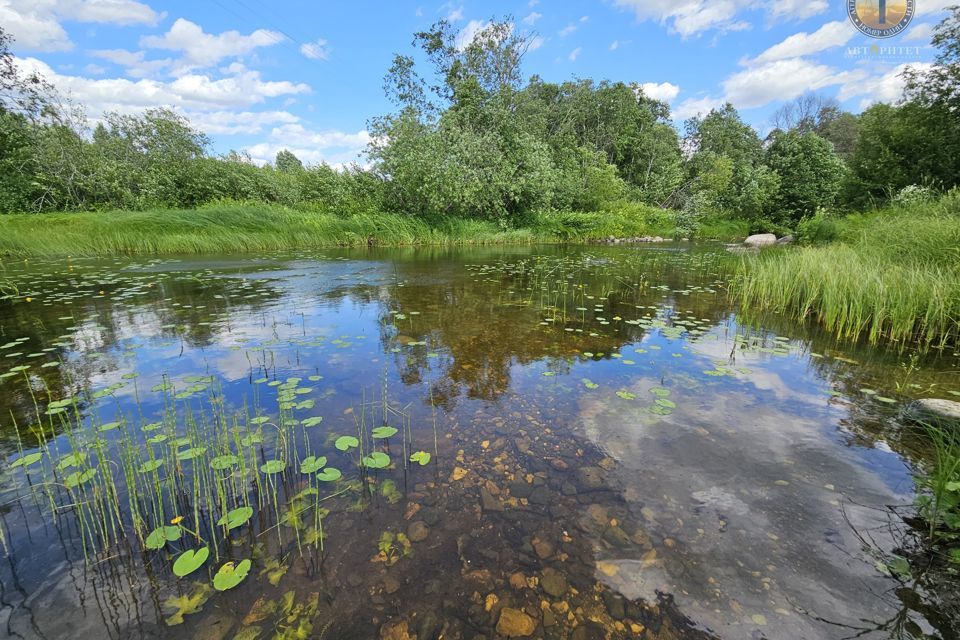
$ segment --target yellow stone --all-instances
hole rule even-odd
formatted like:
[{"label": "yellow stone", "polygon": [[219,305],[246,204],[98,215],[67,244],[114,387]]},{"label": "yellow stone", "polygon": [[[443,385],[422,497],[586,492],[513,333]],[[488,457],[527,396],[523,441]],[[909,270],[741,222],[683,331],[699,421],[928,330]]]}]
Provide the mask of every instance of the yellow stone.
[{"label": "yellow stone", "polygon": [[450,477],[450,481],[458,481],[464,478],[469,472],[467,469],[460,467],[455,467]]}]

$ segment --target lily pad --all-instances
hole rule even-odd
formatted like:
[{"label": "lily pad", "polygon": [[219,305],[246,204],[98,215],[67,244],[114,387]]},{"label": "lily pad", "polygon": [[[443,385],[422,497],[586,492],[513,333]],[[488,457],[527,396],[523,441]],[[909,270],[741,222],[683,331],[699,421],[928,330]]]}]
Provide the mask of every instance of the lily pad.
[{"label": "lily pad", "polygon": [[181,535],[181,529],[177,526],[161,526],[153,530],[147,537],[145,543],[148,549],[158,550],[163,548],[169,542],[175,541],[179,539]]},{"label": "lily pad", "polygon": [[390,463],[390,459],[388,455],[382,452],[376,451],[368,455],[363,457],[362,461],[365,466],[371,468],[386,468]]},{"label": "lily pad", "polygon": [[210,467],[215,470],[225,470],[239,464],[239,459],[237,456],[230,454],[224,454],[213,458],[210,462]]},{"label": "lily pad", "polygon": [[271,460],[261,465],[260,470],[265,474],[270,475],[280,473],[284,471],[287,463],[282,460]]},{"label": "lily pad", "polygon": [[320,470],[326,465],[327,459],[325,456],[315,457],[317,456],[310,456],[301,461],[300,471],[305,474],[314,473]]},{"label": "lily pad", "polygon": [[173,571],[176,576],[183,577],[193,572],[203,565],[209,555],[209,548],[206,546],[196,550],[188,550],[181,554],[176,560],[173,565]]},{"label": "lily pad", "polygon": [[253,514],[253,507],[245,506],[233,509],[223,516],[217,521],[217,525],[224,526],[229,530],[242,526],[249,521]]},{"label": "lily pad", "polygon": [[327,467],[315,475],[317,479],[324,482],[332,482],[341,478],[342,474],[339,469],[332,467]]},{"label": "lily pad", "polygon": [[411,454],[410,459],[411,462],[419,463],[421,466],[425,466],[430,462],[431,458],[431,453],[424,451],[418,451]]},{"label": "lily pad", "polygon": [[69,488],[74,488],[85,483],[91,479],[96,475],[96,469],[91,468],[83,471],[78,471],[69,475],[64,478],[64,485]]},{"label": "lily pad", "polygon": [[371,433],[372,437],[376,439],[383,439],[388,438],[398,433],[398,429],[394,427],[386,425],[374,428]]},{"label": "lily pad", "polygon": [[27,454],[20,457],[11,464],[11,468],[24,467],[30,466],[41,460],[43,456],[43,452],[36,452]]},{"label": "lily pad", "polygon": [[340,436],[334,443],[335,448],[341,451],[348,451],[353,448],[359,446],[359,440],[353,436]]},{"label": "lily pad", "polygon": [[140,465],[138,471],[143,474],[152,472],[158,469],[163,465],[163,461],[160,459],[155,459],[147,461]]},{"label": "lily pad", "polygon": [[225,563],[218,571],[214,578],[213,584],[215,589],[219,591],[225,591],[233,588],[240,584],[248,575],[251,567],[251,559],[246,559],[237,564],[230,562]]}]

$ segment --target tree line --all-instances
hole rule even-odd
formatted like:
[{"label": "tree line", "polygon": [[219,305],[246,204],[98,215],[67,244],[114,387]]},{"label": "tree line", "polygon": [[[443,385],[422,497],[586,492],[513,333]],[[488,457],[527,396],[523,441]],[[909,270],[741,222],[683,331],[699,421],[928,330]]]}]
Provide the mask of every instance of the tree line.
[{"label": "tree line", "polygon": [[306,166],[289,151],[279,152],[274,163],[257,167],[245,153],[210,154],[210,139],[173,110],[158,107],[136,115],[107,113],[91,128],[79,107],[62,98],[43,78],[19,73],[9,38],[0,27],[0,213],[113,209],[190,208],[226,200],[273,203],[345,214],[387,211],[438,221],[448,217],[489,219],[514,227],[538,211],[595,211],[639,203],[673,211],[680,234],[694,233],[704,217],[747,219],[754,230],[782,232],[817,214],[865,208],[896,197],[921,197],[957,186],[960,173],[960,9],[955,7],[933,32],[938,57],[930,70],[906,72],[906,92],[899,104],[875,104],[859,115],[843,111],[835,100],[810,93],[777,110],[764,138],[729,103],[686,122],[681,133],[672,123],[668,105],[645,94],[639,84],[582,79],[550,84],[536,75],[524,81],[521,63],[531,44],[531,37],[515,32],[509,19],[493,21],[465,44],[445,20],[414,36],[412,53],[395,56],[383,86],[397,111],[371,120],[368,165],[336,170],[324,164]]}]

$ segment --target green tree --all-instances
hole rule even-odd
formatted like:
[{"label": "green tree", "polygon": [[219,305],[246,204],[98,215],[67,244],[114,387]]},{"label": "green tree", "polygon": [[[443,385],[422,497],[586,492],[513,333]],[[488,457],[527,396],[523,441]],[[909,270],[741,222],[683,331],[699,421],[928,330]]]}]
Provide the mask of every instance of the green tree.
[{"label": "green tree", "polygon": [[301,171],[304,169],[303,164],[296,155],[286,149],[282,149],[277,153],[274,164],[275,168],[279,171],[289,173]]},{"label": "green tree", "polygon": [[803,133],[795,131],[779,131],[774,133],[765,155],[765,163],[779,178],[779,188],[773,200],[772,218],[776,223],[792,226],[806,216],[813,215],[820,208],[829,208],[834,204],[844,176],[844,165],[831,144],[813,132]]}]

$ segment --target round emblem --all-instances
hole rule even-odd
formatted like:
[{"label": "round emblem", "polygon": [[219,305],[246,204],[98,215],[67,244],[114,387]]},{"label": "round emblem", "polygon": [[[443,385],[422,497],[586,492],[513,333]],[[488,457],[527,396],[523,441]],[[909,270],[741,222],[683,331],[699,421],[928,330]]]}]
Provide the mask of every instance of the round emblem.
[{"label": "round emblem", "polygon": [[915,0],[847,0],[847,11],[851,20],[858,30],[866,35],[876,38],[888,38],[902,33],[910,23],[915,13]]}]

